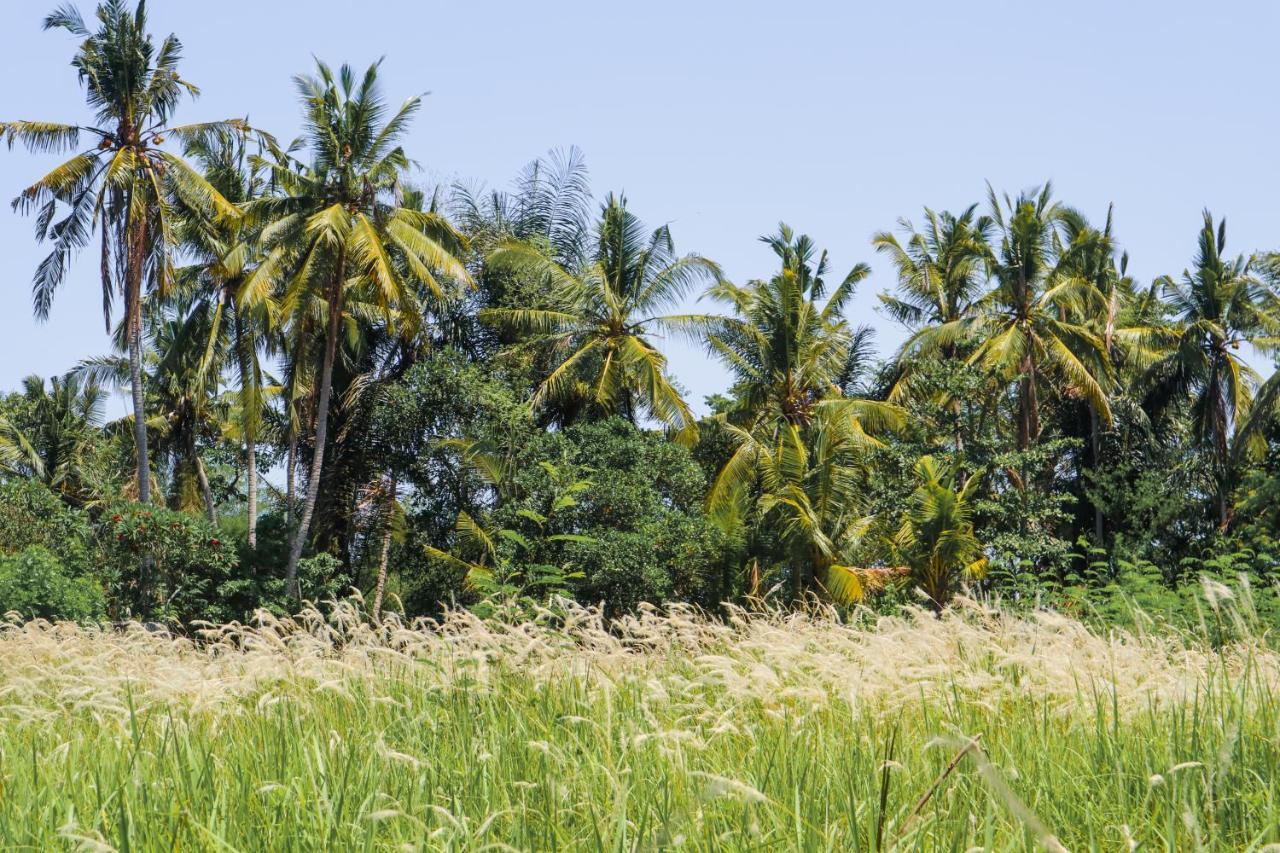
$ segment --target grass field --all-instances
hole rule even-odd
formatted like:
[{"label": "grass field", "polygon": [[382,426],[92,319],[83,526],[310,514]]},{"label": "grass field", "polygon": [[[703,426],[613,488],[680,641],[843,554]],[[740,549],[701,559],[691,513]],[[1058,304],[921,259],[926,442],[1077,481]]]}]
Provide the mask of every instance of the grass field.
[{"label": "grass field", "polygon": [[[486,623],[458,613],[441,625],[368,627],[345,607],[260,626],[211,628],[201,644],[150,635],[31,625],[0,633],[0,844],[6,848],[122,850],[503,849],[1070,849],[1262,849],[1280,842],[1280,659],[1259,627],[1235,624],[1233,643],[1210,645],[1190,634],[1098,632],[1060,616],[1007,616],[973,605],[939,619],[923,614],[849,627],[825,615],[745,614],[717,623],[686,612],[648,613],[606,631],[594,613],[575,610],[559,625]],[[1206,610],[1208,626],[1249,617]]]}]

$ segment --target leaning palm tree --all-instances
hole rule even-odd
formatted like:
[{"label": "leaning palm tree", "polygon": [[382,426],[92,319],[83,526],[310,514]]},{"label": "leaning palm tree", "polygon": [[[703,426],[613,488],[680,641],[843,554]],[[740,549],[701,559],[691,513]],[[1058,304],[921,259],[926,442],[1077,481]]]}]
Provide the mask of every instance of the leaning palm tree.
[{"label": "leaning palm tree", "polygon": [[690,436],[694,427],[693,414],[667,373],[666,358],[651,340],[653,331],[677,329],[698,319],[664,314],[700,282],[720,281],[722,272],[714,262],[697,255],[676,256],[669,227],[663,226],[648,234],[621,197],[610,195],[603,204],[590,259],[566,266],[553,255],[551,242],[506,241],[488,255],[488,268],[550,282],[550,308],[492,308],[482,314],[489,321],[533,338],[534,342],[550,349],[559,363],[538,386],[533,395],[534,406],[587,404],[606,414],[621,414],[635,421],[638,402],[649,416]]},{"label": "leaning palm tree", "polygon": [[1240,255],[1231,260],[1223,255],[1226,236],[1225,219],[1216,225],[1206,209],[1194,269],[1184,271],[1181,281],[1168,276],[1158,280],[1177,323],[1166,330],[1168,352],[1147,371],[1147,407],[1156,414],[1180,402],[1189,403],[1193,438],[1211,454],[1217,488],[1215,498],[1220,527],[1230,523],[1229,497],[1234,457],[1243,444],[1234,440],[1247,435],[1238,430],[1250,420],[1259,383],[1258,375],[1239,354],[1243,343],[1268,353],[1280,349],[1280,296],[1254,272],[1253,260]]},{"label": "leaning palm tree", "polygon": [[990,194],[992,217],[1000,239],[991,264],[997,286],[979,301],[976,317],[964,323],[964,333],[978,342],[969,362],[979,365],[999,383],[1016,383],[1017,449],[1026,451],[1040,434],[1040,398],[1045,384],[1094,405],[1104,423],[1109,424],[1112,416],[1105,387],[1111,368],[1103,342],[1084,322],[1096,313],[1103,298],[1093,283],[1073,273],[1069,263],[1075,245],[1065,245],[1060,229],[1068,210],[1051,201],[1051,187],[1047,183],[1041,190],[1020,195],[1015,202],[1006,195],[1002,207],[993,190]]},{"label": "leaning palm tree", "polygon": [[171,34],[157,47],[148,31],[145,0],[131,13],[125,0],[107,0],[97,7],[97,30],[90,30],[75,7],[64,5],[45,18],[45,29],[63,29],[83,40],[72,62],[86,91],[86,102],[95,114],[94,126],[22,121],[0,123],[0,134],[11,148],[17,142],[36,152],[75,150],[84,134],[92,137],[94,143],[29,187],[14,202],[15,210],[36,214],[37,240],[52,242],[52,251],[36,270],[33,288],[34,312],[39,319],[47,318],[55,292],[63,282],[72,257],[88,244],[96,227],[101,233],[102,304],[109,331],[114,298],[122,299],[128,335],[138,500],[148,502],[150,493],[142,368],[143,302],[149,292],[166,290],[172,280],[173,197],[212,216],[235,217],[236,210],[181,158],[160,148],[166,135],[188,140],[220,127],[239,126],[238,122],[172,127],[168,124],[183,95],[198,95],[198,90],[177,74],[182,44]]},{"label": "leaning palm tree", "polygon": [[314,439],[306,496],[290,549],[285,579],[292,595],[297,596],[297,568],[314,515],[324,463],[333,376],[344,319],[357,306],[359,315],[392,322],[397,311],[414,306],[414,284],[419,284],[436,294],[444,289],[438,278],[469,281],[469,274],[457,257],[465,242],[441,214],[401,206],[402,178],[411,163],[399,142],[422,100],[411,97],[390,117],[378,83],[379,62],[369,67],[361,78],[348,65],[335,72],[318,62],[316,76],[299,76],[296,81],[303,102],[306,140],[312,160],[305,164],[277,148],[262,164],[281,191],[278,196],[252,202],[244,207],[253,227],[261,227],[266,254],[240,288],[239,301],[251,309],[278,294],[283,319],[295,330],[292,339],[299,355],[309,351],[304,332],[323,329],[323,347],[314,404]]}]

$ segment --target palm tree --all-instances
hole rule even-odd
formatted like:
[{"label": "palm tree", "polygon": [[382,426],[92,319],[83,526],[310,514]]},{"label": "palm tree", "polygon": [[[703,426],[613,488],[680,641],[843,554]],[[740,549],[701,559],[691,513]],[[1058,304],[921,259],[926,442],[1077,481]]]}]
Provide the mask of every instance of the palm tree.
[{"label": "palm tree", "polygon": [[964,581],[980,579],[985,572],[987,563],[982,544],[976,537],[973,522],[973,498],[979,487],[981,476],[974,473],[956,490],[954,474],[941,468],[930,455],[918,460],[915,467],[918,483],[903,512],[900,525],[887,542],[890,561],[904,570],[908,576],[925,594],[936,611],[940,611],[954,596]]},{"label": "palm tree", "polygon": [[899,353],[898,361],[905,369],[919,355],[936,351],[947,357],[953,356],[965,322],[974,315],[986,282],[986,269],[991,256],[989,242],[993,221],[989,216],[978,216],[976,203],[957,216],[947,211],[939,213],[925,207],[926,230],[918,233],[909,221],[900,220],[906,243],[888,231],[874,235],[872,242],[877,251],[890,257],[897,275],[899,296],[880,294],[879,299],[891,317],[914,332]]},{"label": "palm tree", "polygon": [[465,243],[442,215],[401,206],[401,179],[411,163],[398,141],[421,104],[418,97],[409,98],[390,118],[378,84],[378,62],[360,77],[347,65],[336,74],[324,63],[318,63],[316,76],[299,76],[296,81],[302,99],[311,163],[304,164],[277,149],[265,165],[281,194],[247,204],[245,209],[253,225],[262,227],[266,253],[260,265],[251,272],[240,289],[239,301],[252,309],[279,293],[282,314],[290,323],[304,354],[306,333],[323,323],[324,343],[314,407],[315,432],[306,497],[290,550],[286,579],[291,594],[297,597],[297,566],[309,534],[323,470],[333,376],[341,329],[349,306],[359,307],[362,314],[382,317],[390,323],[398,308],[414,304],[413,283],[442,293],[437,274],[468,281],[470,276],[455,254]]},{"label": "palm tree", "polygon": [[[243,216],[233,220],[202,217],[198,211],[188,211],[179,228],[183,246],[194,263],[177,271],[178,283],[189,291],[196,311],[207,315],[200,376],[216,385],[219,372],[229,365],[238,382],[235,428],[244,445],[246,465],[247,544],[256,549],[258,505],[257,445],[264,426],[263,419],[269,389],[265,384],[261,357],[273,325],[274,300],[259,300],[249,309],[239,299],[239,291],[259,261],[259,241]],[[210,184],[234,205],[246,205],[261,197],[266,189],[261,167],[249,160],[248,139],[243,132],[222,131],[189,141],[185,154],[200,165]],[[264,137],[262,145],[272,141]]]},{"label": "palm tree", "polygon": [[1238,354],[1243,343],[1271,353],[1280,347],[1280,297],[1255,274],[1252,260],[1241,255],[1231,260],[1224,256],[1226,233],[1225,219],[1215,226],[1212,215],[1206,209],[1194,269],[1184,271],[1180,281],[1166,275],[1157,280],[1178,324],[1166,330],[1168,350],[1147,372],[1147,405],[1156,414],[1181,401],[1189,401],[1192,433],[1196,441],[1211,454],[1217,486],[1215,498],[1220,527],[1226,528],[1230,521],[1229,495],[1232,476],[1232,459],[1246,434],[1237,432],[1250,418],[1260,377]]},{"label": "palm tree", "polygon": [[1005,195],[1003,209],[992,190],[989,200],[1000,243],[991,263],[997,286],[979,301],[978,314],[961,329],[978,343],[968,362],[980,365],[1001,383],[1017,383],[1017,449],[1026,451],[1040,434],[1040,396],[1043,383],[1093,404],[1106,425],[1112,418],[1105,386],[1111,369],[1103,342],[1082,320],[1094,314],[1102,298],[1093,283],[1070,273],[1073,246],[1064,246],[1060,231],[1068,210],[1051,201],[1051,187],[1047,183],[1040,191],[1021,194],[1015,202]]},{"label": "palm tree", "polygon": [[[925,207],[926,230],[918,233],[906,219],[900,223],[905,233],[905,244],[888,231],[873,236],[875,249],[891,258],[897,275],[899,297],[883,293],[878,298],[891,317],[913,331],[896,356],[897,375],[888,399],[899,402],[908,394],[914,368],[921,359],[935,354],[946,360],[958,357],[968,322],[976,313],[978,299],[983,295],[991,254],[989,239],[993,223],[989,216],[978,216],[976,203],[957,216],[945,210],[939,214]],[[957,451],[963,450],[961,419],[963,404],[958,396],[949,403],[955,420],[954,440]]]},{"label": "palm tree", "polygon": [[837,598],[849,599],[861,596],[863,576],[846,564],[869,524],[861,502],[868,449],[879,444],[872,434],[898,427],[903,412],[890,404],[845,396],[848,380],[866,354],[859,335],[842,315],[842,309],[869,269],[859,263],[826,298],[827,255],[818,252],[808,236],[797,237],[784,223],[776,236],[762,238],[780,258],[781,270],[770,279],[739,286],[723,281],[714,285],[710,295],[733,306],[733,316],[707,319],[709,347],[734,373],[736,408],[728,417],[736,449],[715,480],[707,500],[711,515],[728,523],[742,523],[753,502],[762,521],[780,524],[794,596],[819,583]]},{"label": "palm tree", "polygon": [[[147,292],[166,290],[172,279],[173,197],[212,216],[234,217],[237,211],[182,159],[160,148],[166,135],[188,140],[214,129],[241,125],[237,122],[171,127],[167,125],[183,95],[196,96],[198,89],[178,76],[181,43],[171,34],[157,47],[148,32],[145,0],[131,13],[125,0],[107,0],[97,7],[98,30],[91,32],[74,6],[62,5],[44,20],[45,29],[63,29],[83,40],[72,62],[86,91],[86,102],[96,115],[94,126],[30,121],[0,122],[0,133],[10,147],[19,142],[34,152],[75,150],[86,133],[95,141],[24,191],[13,203],[21,213],[36,213],[37,240],[52,240],[53,250],[37,269],[32,288],[36,318],[47,319],[54,294],[64,279],[72,256],[88,244],[96,227],[101,231],[101,269],[104,318],[110,331],[112,304],[117,295],[122,299],[128,336],[138,499],[147,503],[150,493],[142,368],[142,305]],[[66,208],[64,218],[56,219],[60,208]]]},{"label": "palm tree", "polygon": [[847,603],[863,599],[867,586],[876,586],[878,575],[851,565],[852,558],[874,521],[863,500],[870,468],[868,451],[881,444],[864,430],[858,401],[833,398],[816,403],[805,426],[783,419],[770,431],[726,425],[737,446],[713,484],[706,503],[711,516],[723,524],[745,524],[754,499],[756,525],[777,532],[785,557],[792,598],[799,598],[805,590],[823,590],[836,600]]},{"label": "palm tree", "polygon": [[[211,314],[199,301],[193,307],[180,300],[167,307],[152,306],[144,316],[149,346],[143,371],[148,398],[146,409],[152,414],[144,425],[154,440],[158,469],[169,472],[169,504],[174,509],[193,510],[201,506],[211,523],[217,523],[217,504],[199,444],[221,435],[227,407],[219,401],[218,382],[224,362],[220,360],[211,374],[204,369],[203,362]],[[129,383],[131,374],[129,359],[116,355],[83,360],[72,374],[91,384],[113,384],[121,389]],[[127,326],[117,327],[117,352],[123,349]]]},{"label": "palm tree", "polygon": [[592,199],[585,161],[577,148],[557,150],[528,164],[517,177],[512,191],[483,191],[461,184],[454,186],[451,208],[454,220],[469,237],[473,248],[486,258],[493,249],[514,241],[528,241],[544,247],[556,263],[569,269],[585,263],[591,234]]},{"label": "palm tree", "polygon": [[722,277],[718,265],[698,255],[676,256],[669,227],[663,225],[649,234],[626,206],[625,198],[610,195],[602,206],[592,257],[578,265],[556,258],[550,246],[523,241],[506,241],[488,255],[488,268],[551,282],[551,308],[491,308],[481,316],[516,332],[533,335],[536,343],[549,347],[559,363],[538,386],[533,397],[534,405],[587,403],[605,414],[622,414],[635,421],[637,399],[651,417],[690,436],[694,427],[694,416],[667,373],[666,359],[650,339],[652,330],[682,329],[697,319],[663,314],[701,281],[718,281]]},{"label": "palm tree", "polygon": [[[808,235],[797,236],[783,223],[777,235],[760,238],[771,246],[781,261],[781,270],[768,281],[752,281],[743,287],[724,280],[714,284],[708,295],[730,306],[734,314],[704,319],[709,349],[727,365],[735,379],[734,392],[737,403],[732,418],[751,432],[761,427],[772,432],[785,422],[806,428],[823,400],[844,397],[851,378],[860,372],[868,353],[869,330],[851,327],[842,312],[858,283],[870,273],[866,264],[857,264],[827,297],[827,253],[818,253]],[[860,419],[873,419],[878,425],[901,415],[895,407],[859,399],[855,406]]]},{"label": "palm tree", "polygon": [[0,457],[6,468],[22,476],[34,477],[70,502],[82,503],[96,494],[97,484],[90,468],[92,451],[101,437],[103,406],[106,397],[96,381],[84,381],[74,372],[62,377],[52,377],[47,387],[44,379],[31,375],[23,381],[22,409],[24,417],[0,419],[0,443],[5,450]]}]

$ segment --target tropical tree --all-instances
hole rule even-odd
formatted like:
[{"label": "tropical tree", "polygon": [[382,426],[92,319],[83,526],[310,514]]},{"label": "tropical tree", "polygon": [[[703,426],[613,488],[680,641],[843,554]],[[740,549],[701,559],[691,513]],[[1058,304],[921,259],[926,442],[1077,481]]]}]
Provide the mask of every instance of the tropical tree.
[{"label": "tropical tree", "polygon": [[[767,281],[752,281],[743,287],[724,280],[713,285],[708,295],[732,308],[732,315],[705,319],[709,350],[724,362],[734,377],[735,410],[732,419],[752,430],[762,425],[771,430],[786,422],[803,429],[812,419],[820,402],[843,395],[866,364],[870,330],[852,327],[842,314],[856,287],[871,271],[861,262],[827,296],[827,253],[818,251],[807,234],[796,237],[792,229],[783,223],[776,235],[761,238],[780,257],[781,270]],[[855,408],[861,417],[880,418],[895,410],[884,405],[861,400]]]},{"label": "tropical tree", "polygon": [[[251,549],[256,547],[258,514],[258,481],[257,450],[272,387],[265,382],[262,358],[274,325],[276,304],[273,299],[259,300],[246,308],[238,294],[260,259],[260,241],[244,216],[232,219],[202,217],[198,211],[187,211],[179,227],[182,246],[193,262],[177,271],[178,284],[192,304],[193,313],[206,315],[203,328],[207,334],[199,367],[199,379],[217,385],[219,372],[229,367],[237,381],[235,418],[226,425],[242,439],[246,461],[247,543]],[[223,130],[188,141],[185,156],[198,163],[210,184],[231,203],[242,206],[259,199],[267,190],[263,167],[250,159],[249,137],[244,132]]]},{"label": "tropical tree", "polygon": [[924,456],[917,461],[915,468],[918,484],[902,514],[900,525],[887,540],[889,562],[900,569],[926,595],[936,612],[949,603],[964,582],[981,578],[985,572],[987,563],[982,544],[975,534],[973,520],[973,501],[981,480],[981,474],[973,474],[956,489],[954,474],[937,463],[932,456]]},{"label": "tropical tree", "polygon": [[913,363],[925,355],[937,353],[948,359],[955,356],[965,331],[965,323],[975,315],[978,301],[984,292],[991,253],[989,240],[993,225],[991,217],[978,215],[976,203],[965,209],[959,216],[947,211],[937,212],[925,207],[925,229],[917,232],[908,220],[899,220],[905,238],[901,240],[889,231],[876,234],[872,242],[877,251],[888,256],[893,264],[897,278],[898,295],[880,294],[879,299],[889,316],[913,332],[898,354],[899,374],[892,397],[900,397],[904,393]]},{"label": "tropical tree", "polygon": [[491,308],[481,316],[518,333],[531,335],[535,344],[549,348],[558,362],[532,395],[535,407],[554,404],[570,410],[583,403],[605,415],[620,414],[634,421],[642,412],[677,430],[695,430],[693,414],[667,372],[667,360],[651,340],[653,331],[685,329],[699,318],[663,314],[699,283],[721,280],[720,268],[710,260],[694,254],[677,257],[669,228],[664,225],[649,233],[627,208],[625,197],[609,195],[602,207],[591,256],[579,264],[565,263],[551,243],[507,240],[488,255],[488,268],[550,282],[550,308]]},{"label": "tropical tree", "polygon": [[1255,273],[1252,259],[1241,255],[1231,259],[1225,256],[1226,220],[1215,223],[1209,211],[1205,210],[1194,268],[1184,271],[1180,280],[1167,276],[1157,280],[1177,322],[1165,328],[1166,354],[1148,369],[1146,406],[1158,415],[1176,403],[1188,403],[1191,429],[1195,441],[1211,455],[1217,487],[1214,499],[1221,528],[1230,524],[1230,493],[1234,459],[1246,452],[1248,441],[1233,441],[1259,435],[1240,431],[1250,419],[1260,378],[1244,359],[1240,347],[1245,344],[1267,353],[1280,349],[1280,296]]},{"label": "tropical tree", "polygon": [[1040,398],[1045,385],[1089,402],[1106,424],[1111,422],[1111,412],[1105,386],[1111,370],[1103,342],[1083,321],[1094,315],[1103,299],[1093,283],[1073,274],[1069,264],[1075,245],[1065,245],[1060,232],[1068,210],[1052,201],[1049,183],[1041,189],[1020,195],[1015,202],[1006,194],[1003,207],[991,190],[991,216],[997,230],[998,245],[991,264],[996,287],[979,301],[977,316],[964,323],[963,332],[977,341],[969,363],[979,365],[1000,383],[1016,383],[1016,448],[1026,451],[1041,433]]},{"label": "tropical tree", "polygon": [[138,499],[146,503],[150,497],[142,369],[143,303],[148,293],[166,291],[172,280],[171,251],[174,245],[174,198],[211,216],[236,217],[236,210],[181,158],[160,148],[167,135],[188,140],[216,129],[241,126],[236,122],[169,127],[169,122],[184,95],[195,96],[199,91],[177,73],[182,44],[171,34],[157,46],[148,32],[145,0],[132,13],[126,0],[107,0],[97,6],[97,30],[90,30],[74,6],[62,5],[44,20],[45,29],[63,29],[82,40],[72,61],[95,116],[93,126],[24,120],[0,123],[0,134],[10,147],[19,142],[36,153],[76,150],[83,135],[91,136],[94,142],[28,188],[14,202],[15,210],[36,214],[37,240],[52,242],[52,251],[36,270],[32,288],[36,318],[47,318],[55,292],[63,282],[72,257],[89,243],[95,228],[101,232],[102,306],[109,331],[114,299],[122,299],[128,337]]},{"label": "tropical tree", "polygon": [[869,269],[860,263],[826,296],[827,255],[818,252],[808,236],[797,237],[784,223],[776,236],[762,238],[778,255],[782,269],[770,279],[741,286],[719,281],[710,294],[733,307],[733,315],[707,319],[709,347],[735,375],[735,407],[726,417],[735,448],[713,484],[708,497],[709,512],[729,525],[742,525],[754,507],[763,526],[779,530],[794,596],[820,584],[840,600],[861,598],[865,576],[847,564],[871,522],[862,499],[869,450],[880,443],[873,436],[901,425],[901,409],[886,403],[848,397],[844,393],[865,359],[864,337],[850,327],[841,310]]},{"label": "tropical tree", "polygon": [[[888,399],[900,403],[911,393],[917,367],[927,358],[957,359],[966,343],[966,324],[975,317],[978,300],[984,293],[991,256],[989,240],[993,225],[990,217],[978,215],[976,203],[958,215],[924,208],[926,229],[917,232],[908,220],[900,220],[904,241],[889,232],[880,232],[871,240],[877,251],[890,257],[897,275],[898,295],[880,294],[879,298],[887,314],[912,332],[896,356],[896,373]],[[955,421],[954,441],[957,452],[964,449],[962,418],[964,403],[957,394],[948,402]]]},{"label": "tropical tree", "polygon": [[74,372],[61,377],[53,377],[48,384],[39,376],[28,376],[23,383],[23,391],[17,402],[18,411],[0,419],[0,465],[19,475],[35,478],[70,502],[83,503],[98,491],[92,458],[94,448],[102,438],[102,422],[105,397],[100,385],[93,381],[84,381]]},{"label": "tropical tree", "polygon": [[[202,508],[211,523],[217,523],[217,503],[203,458],[201,446],[220,437],[227,410],[219,398],[220,359],[211,381],[203,369],[204,346],[209,333],[210,315],[199,302],[193,308],[181,303],[166,307],[154,305],[145,314],[148,347],[143,374],[147,391],[147,409],[151,414],[144,426],[152,436],[158,469],[168,473],[169,505],[178,511]],[[73,373],[88,383],[125,387],[130,383],[131,371],[129,360],[117,354],[83,360]],[[117,352],[122,351],[126,325],[117,328]]]},{"label": "tropical tree", "polygon": [[304,106],[305,136],[312,160],[307,165],[277,149],[271,159],[262,161],[281,193],[244,206],[253,227],[262,227],[265,255],[240,288],[240,302],[253,309],[278,293],[282,314],[302,355],[307,352],[310,333],[323,327],[323,352],[314,399],[314,437],[306,497],[291,545],[285,577],[291,594],[297,595],[297,567],[310,530],[323,472],[334,367],[345,316],[353,323],[363,317],[395,323],[398,310],[414,305],[414,284],[442,293],[438,276],[469,281],[469,274],[456,255],[465,242],[441,214],[401,206],[402,179],[411,162],[398,142],[422,102],[417,96],[407,100],[390,117],[378,83],[378,62],[360,77],[347,65],[336,73],[320,62],[315,76],[299,76],[296,82]]},{"label": "tropical tree", "polygon": [[861,600],[868,588],[882,585],[882,575],[853,566],[852,560],[875,521],[864,500],[866,481],[871,472],[869,451],[882,445],[863,430],[857,401],[834,398],[816,403],[805,426],[783,420],[771,431],[726,425],[737,445],[713,484],[707,498],[709,514],[726,524],[743,525],[748,518],[777,538],[784,558],[783,568],[793,598],[799,598],[806,590],[824,591],[837,601],[848,603]]}]

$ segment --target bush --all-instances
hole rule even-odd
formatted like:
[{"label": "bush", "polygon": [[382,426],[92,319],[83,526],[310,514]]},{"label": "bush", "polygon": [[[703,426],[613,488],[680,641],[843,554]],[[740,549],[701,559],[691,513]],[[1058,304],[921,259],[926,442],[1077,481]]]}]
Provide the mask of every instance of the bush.
[{"label": "bush", "polygon": [[104,511],[100,525],[99,540],[114,606],[120,618],[144,618],[184,622],[196,619],[223,621],[241,617],[248,602],[236,594],[238,560],[233,545],[219,537],[219,531],[203,519],[152,505],[129,503],[112,505]]},{"label": "bush", "polygon": [[40,545],[32,545],[15,554],[0,557],[0,613],[16,612],[25,618],[42,618],[51,620],[90,621],[101,619],[107,612],[102,588],[94,578],[74,574],[48,549]]},{"label": "bush", "polygon": [[32,546],[41,546],[53,554],[72,575],[83,575],[93,570],[95,545],[93,530],[86,513],[68,506],[54,493],[35,479],[14,479],[0,482],[0,553],[14,554]]}]

